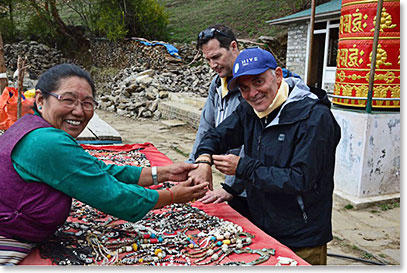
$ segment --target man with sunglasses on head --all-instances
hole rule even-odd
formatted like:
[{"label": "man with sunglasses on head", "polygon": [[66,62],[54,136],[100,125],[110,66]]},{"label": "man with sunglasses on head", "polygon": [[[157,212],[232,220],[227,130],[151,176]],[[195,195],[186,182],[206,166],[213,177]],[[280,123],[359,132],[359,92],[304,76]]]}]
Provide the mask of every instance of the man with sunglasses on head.
[{"label": "man with sunglasses on head", "polygon": [[[218,74],[212,79],[207,100],[201,114],[200,123],[193,148],[188,160],[188,162],[195,162],[195,152],[204,134],[211,128],[215,128],[236,109],[240,102],[240,91],[236,88],[228,91],[227,84],[233,75],[232,71],[234,62],[239,53],[238,43],[232,30],[223,25],[215,25],[207,28],[199,33],[197,40],[197,49],[202,51],[204,57],[213,71]],[[244,191],[243,184],[236,181],[235,176],[226,175],[222,188],[212,191],[208,191],[206,195],[200,200],[204,203],[218,203],[228,201],[229,205],[241,214],[250,219],[247,204],[246,195]],[[226,160],[233,155],[239,155],[241,148],[228,150],[227,155],[221,156]],[[202,156],[196,160],[203,167],[210,168],[206,157]]]},{"label": "man with sunglasses on head", "polygon": [[[307,86],[302,80],[292,77],[283,80],[283,72],[270,52],[257,48],[250,48],[242,51],[236,59],[233,68],[233,77],[228,84],[229,89],[239,88],[243,99],[236,110],[217,127],[209,129],[200,142],[195,155],[198,159],[204,156],[225,174],[234,175],[244,183],[252,222],[271,236],[290,248],[299,256],[311,264],[320,265],[326,264],[327,256],[327,243],[333,238],[331,221],[333,200],[335,153],[340,137],[340,128],[330,110],[331,104],[324,90]],[[218,155],[224,154],[227,150],[244,145],[244,156],[234,156],[233,164],[228,164],[218,159]],[[195,183],[210,182],[211,170],[200,166],[205,164],[200,164],[191,177]]]}]

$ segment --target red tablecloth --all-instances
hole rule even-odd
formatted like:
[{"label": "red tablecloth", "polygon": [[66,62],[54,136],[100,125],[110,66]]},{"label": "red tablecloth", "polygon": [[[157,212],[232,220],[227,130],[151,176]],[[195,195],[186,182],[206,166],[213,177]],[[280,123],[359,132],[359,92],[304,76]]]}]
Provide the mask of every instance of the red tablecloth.
[{"label": "red tablecloth", "polygon": [[[310,265],[299,257],[291,250],[258,228],[246,218],[241,215],[225,203],[219,204],[203,204],[199,202],[196,202],[192,205],[210,214],[237,224],[243,228],[245,232],[251,233],[255,236],[250,246],[251,249],[274,248],[275,250],[275,256],[271,256],[269,260],[260,265],[275,265],[279,256],[295,259],[298,263],[298,265]],[[173,163],[170,159],[156,149],[152,143],[145,143],[143,144],[119,145],[104,146],[82,145],[84,149],[86,149],[120,151],[130,151],[136,149],[140,149],[140,152],[146,155],[152,165],[167,165]],[[35,248],[19,265],[52,265],[51,260],[47,259],[43,259],[40,257],[38,249]],[[240,261],[249,262],[254,260],[259,256],[255,254],[231,254],[222,261],[222,263],[233,261]]]}]

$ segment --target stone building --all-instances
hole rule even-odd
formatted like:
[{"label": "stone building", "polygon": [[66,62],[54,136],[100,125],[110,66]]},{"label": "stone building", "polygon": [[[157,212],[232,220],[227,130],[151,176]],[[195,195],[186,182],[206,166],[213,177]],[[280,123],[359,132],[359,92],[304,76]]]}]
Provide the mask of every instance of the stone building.
[{"label": "stone building", "polygon": [[[341,0],[334,0],[317,6],[315,10],[315,19],[311,66],[312,66],[311,75],[311,84],[324,89],[333,94],[333,89],[335,81],[337,48],[341,7]],[[311,8],[303,11],[287,16],[266,22],[271,25],[284,25],[288,27],[286,65],[288,69],[300,75],[303,79],[307,79],[307,74],[308,58],[310,50],[308,46],[310,37],[310,26]]]},{"label": "stone building", "polygon": [[[377,1],[333,0],[316,7],[312,50],[308,46],[310,38],[310,23],[311,9],[306,10],[281,18],[269,21],[269,25],[286,25],[288,29],[286,67],[307,80],[307,63],[311,62],[311,79],[310,84],[327,90],[334,99],[333,104],[332,111],[341,128],[341,140],[336,151],[335,180],[335,195],[348,201],[356,207],[366,206],[372,203],[400,199],[400,102],[396,103],[400,96],[400,1],[384,1],[382,10],[381,31],[378,38],[381,51],[377,53],[380,63],[376,62],[375,78],[373,90],[377,101],[384,100],[393,101],[392,105],[376,102],[373,106],[375,111],[371,113],[365,109],[369,79],[366,75],[369,71],[369,54],[372,50],[374,21],[377,10]],[[353,88],[362,84],[356,81],[360,78],[364,80],[363,85],[366,86],[366,94],[359,95],[355,92],[349,94],[350,98],[347,104],[339,103],[334,98],[344,96],[336,90],[337,95],[333,94],[335,85],[344,77],[341,69],[352,73],[346,76],[346,84]],[[343,57],[337,58],[338,49],[349,52],[341,48],[341,41],[348,42],[352,50],[360,53],[357,65],[348,67]],[[361,99],[365,103],[356,104],[352,97]],[[341,13],[343,6],[348,14]],[[398,98],[396,91],[392,92],[386,90],[398,90]],[[361,44],[371,46],[362,48]],[[339,76],[335,79],[337,69]],[[383,50],[386,45],[387,51]]]}]

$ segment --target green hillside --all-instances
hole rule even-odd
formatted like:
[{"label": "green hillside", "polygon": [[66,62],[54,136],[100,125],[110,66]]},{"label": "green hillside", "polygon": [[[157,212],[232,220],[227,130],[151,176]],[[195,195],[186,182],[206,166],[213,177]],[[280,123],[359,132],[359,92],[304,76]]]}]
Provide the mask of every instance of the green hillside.
[{"label": "green hillside", "polygon": [[165,6],[169,15],[170,40],[174,42],[187,42],[194,41],[198,33],[203,29],[212,24],[221,23],[231,27],[239,39],[255,39],[261,36],[274,36],[282,33],[283,27],[277,26],[269,26],[266,21],[287,15],[302,9],[311,3],[311,1],[303,0],[289,0],[285,1],[277,0],[159,0],[159,2]]}]

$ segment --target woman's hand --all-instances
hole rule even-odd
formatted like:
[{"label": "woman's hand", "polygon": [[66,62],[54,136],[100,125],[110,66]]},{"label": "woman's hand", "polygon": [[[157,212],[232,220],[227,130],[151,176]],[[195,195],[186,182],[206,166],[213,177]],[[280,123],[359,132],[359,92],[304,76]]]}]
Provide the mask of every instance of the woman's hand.
[{"label": "woman's hand", "polygon": [[204,196],[207,191],[208,191],[208,187],[209,183],[207,183],[207,182],[195,185],[194,184],[191,179],[190,179],[185,182],[182,182],[171,188],[172,191],[174,195],[174,203],[185,203],[190,201],[199,199]]},{"label": "woman's hand", "polygon": [[215,166],[215,168],[224,174],[229,175],[235,175],[236,171],[240,158],[241,157],[232,154],[229,154],[225,155],[212,155],[213,162]]},{"label": "woman's hand", "polygon": [[158,208],[174,203],[186,203],[193,200],[196,200],[204,196],[208,189],[208,183],[202,183],[197,185],[193,185],[192,179],[188,179],[187,181],[179,183],[169,189],[162,190],[158,190],[159,196],[158,200],[154,208]]},{"label": "woman's hand", "polygon": [[196,169],[198,166],[197,164],[193,164],[181,162],[180,162],[169,165],[158,167],[157,172],[158,177],[158,181],[161,183],[167,181],[173,181],[175,182],[184,181],[188,179],[188,173],[192,170]]}]

